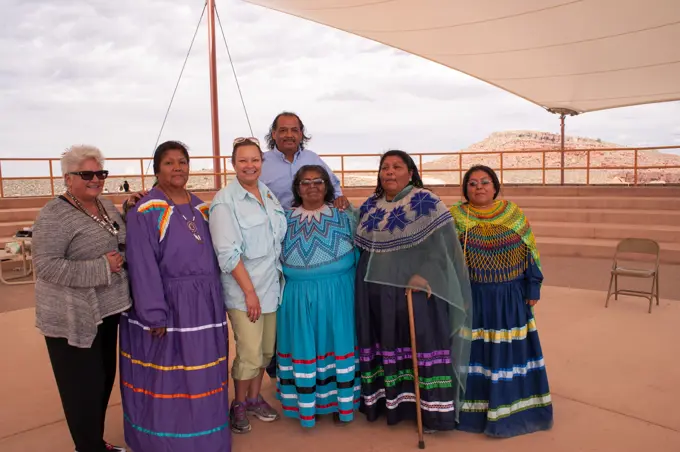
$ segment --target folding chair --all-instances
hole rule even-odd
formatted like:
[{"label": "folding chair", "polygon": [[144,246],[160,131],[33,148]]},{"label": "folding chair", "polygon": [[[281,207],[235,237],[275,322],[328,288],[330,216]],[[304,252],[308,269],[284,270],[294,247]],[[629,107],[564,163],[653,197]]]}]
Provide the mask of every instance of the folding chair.
[{"label": "folding chair", "polygon": [[[635,296],[649,299],[649,313],[652,312],[653,299],[656,298],[656,304],[659,305],[659,269],[660,249],[659,245],[656,241],[648,239],[628,238],[620,241],[617,246],[612,267],[609,287],[605,307],[608,307],[609,301],[612,294],[612,285],[614,285],[614,290],[613,295],[617,301],[619,295],[624,295]],[[654,256],[654,264],[653,268],[630,268],[619,265],[620,255],[629,253],[641,254]],[[641,278],[652,278],[652,286],[650,292],[621,289],[618,288],[618,276]]]}]

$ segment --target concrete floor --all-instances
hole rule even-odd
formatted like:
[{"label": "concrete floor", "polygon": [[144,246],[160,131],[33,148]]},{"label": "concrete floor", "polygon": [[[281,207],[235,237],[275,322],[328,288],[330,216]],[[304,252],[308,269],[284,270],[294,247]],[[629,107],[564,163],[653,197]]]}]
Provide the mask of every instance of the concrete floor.
[{"label": "concrete floor", "polygon": [[[536,313],[554,401],[555,427],[550,431],[507,440],[494,440],[482,436],[456,432],[426,436],[427,450],[445,452],[471,447],[476,451],[525,451],[529,449],[571,452],[582,451],[680,451],[680,388],[680,364],[663,345],[677,343],[677,329],[680,324],[680,303],[664,299],[651,316],[647,314],[645,301],[623,297],[607,309],[603,308],[604,292],[546,286]],[[42,338],[33,327],[34,312],[30,307],[0,314],[0,358],[4,369],[0,377],[0,451],[7,452],[52,450],[65,452],[73,450]],[[254,423],[252,434],[234,437],[233,448],[235,452],[250,450],[286,452],[313,451],[336,451],[379,452],[416,450],[417,438],[413,424],[388,427],[382,422],[371,424],[360,418],[350,426],[341,430],[324,421],[311,431],[302,430],[297,422],[286,418],[272,424]],[[107,422],[107,439],[115,443],[123,443],[123,427],[119,392],[115,387]],[[265,396],[274,401],[274,386],[265,377]]]}]

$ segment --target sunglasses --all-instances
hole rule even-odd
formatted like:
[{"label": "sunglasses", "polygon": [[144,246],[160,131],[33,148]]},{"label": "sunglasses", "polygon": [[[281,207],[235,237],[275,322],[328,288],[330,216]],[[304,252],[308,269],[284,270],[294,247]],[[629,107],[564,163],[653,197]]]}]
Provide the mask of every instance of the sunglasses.
[{"label": "sunglasses", "polygon": [[485,186],[491,184],[492,182],[488,179],[483,179],[479,182],[475,180],[473,180],[468,182],[468,186],[473,187],[477,187],[481,182],[481,185]]},{"label": "sunglasses", "polygon": [[101,170],[97,171],[85,171],[71,172],[67,174],[80,176],[81,179],[85,181],[89,181],[93,180],[95,176],[100,180],[104,180],[109,176],[109,171],[105,170]]},{"label": "sunglasses", "polygon": [[249,142],[254,144],[260,147],[260,143],[258,139],[254,137],[239,137],[233,140],[233,146],[240,144]]},{"label": "sunglasses", "polygon": [[309,187],[313,185],[316,186],[325,184],[324,180],[320,178],[315,178],[317,179],[305,179],[300,181],[300,186]]}]

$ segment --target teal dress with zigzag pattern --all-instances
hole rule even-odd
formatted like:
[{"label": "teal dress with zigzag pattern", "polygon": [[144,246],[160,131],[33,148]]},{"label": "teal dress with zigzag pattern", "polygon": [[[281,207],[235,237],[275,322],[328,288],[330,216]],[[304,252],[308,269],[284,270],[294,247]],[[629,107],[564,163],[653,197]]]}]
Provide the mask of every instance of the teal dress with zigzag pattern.
[{"label": "teal dress with zigzag pattern", "polygon": [[357,254],[353,242],[355,226],[352,215],[324,205],[320,210],[308,211],[300,207],[287,212],[288,227],[282,248],[283,271],[286,279],[282,302],[277,314],[277,354],[278,360],[277,397],[282,403],[284,415],[298,419],[303,427],[314,427],[317,415],[337,413],[341,421],[351,421],[359,404],[360,382],[356,367],[357,360],[354,305],[355,263]]}]

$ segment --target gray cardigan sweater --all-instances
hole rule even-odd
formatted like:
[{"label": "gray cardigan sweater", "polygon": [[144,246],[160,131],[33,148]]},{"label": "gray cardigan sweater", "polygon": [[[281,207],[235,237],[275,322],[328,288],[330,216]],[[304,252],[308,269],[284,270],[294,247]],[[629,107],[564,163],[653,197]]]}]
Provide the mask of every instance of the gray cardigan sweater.
[{"label": "gray cardigan sweater", "polygon": [[35,293],[36,299],[36,325],[43,335],[56,338],[66,338],[71,346],[89,349],[97,333],[97,328],[103,318],[127,310],[131,305],[127,274],[125,270],[115,273],[111,272],[105,253],[119,250],[119,244],[125,244],[125,223],[111,201],[102,197],[101,201],[110,218],[120,226],[117,237],[111,234],[63,198],[57,198],[47,203],[40,212],[34,225],[32,242],[36,279]]}]

